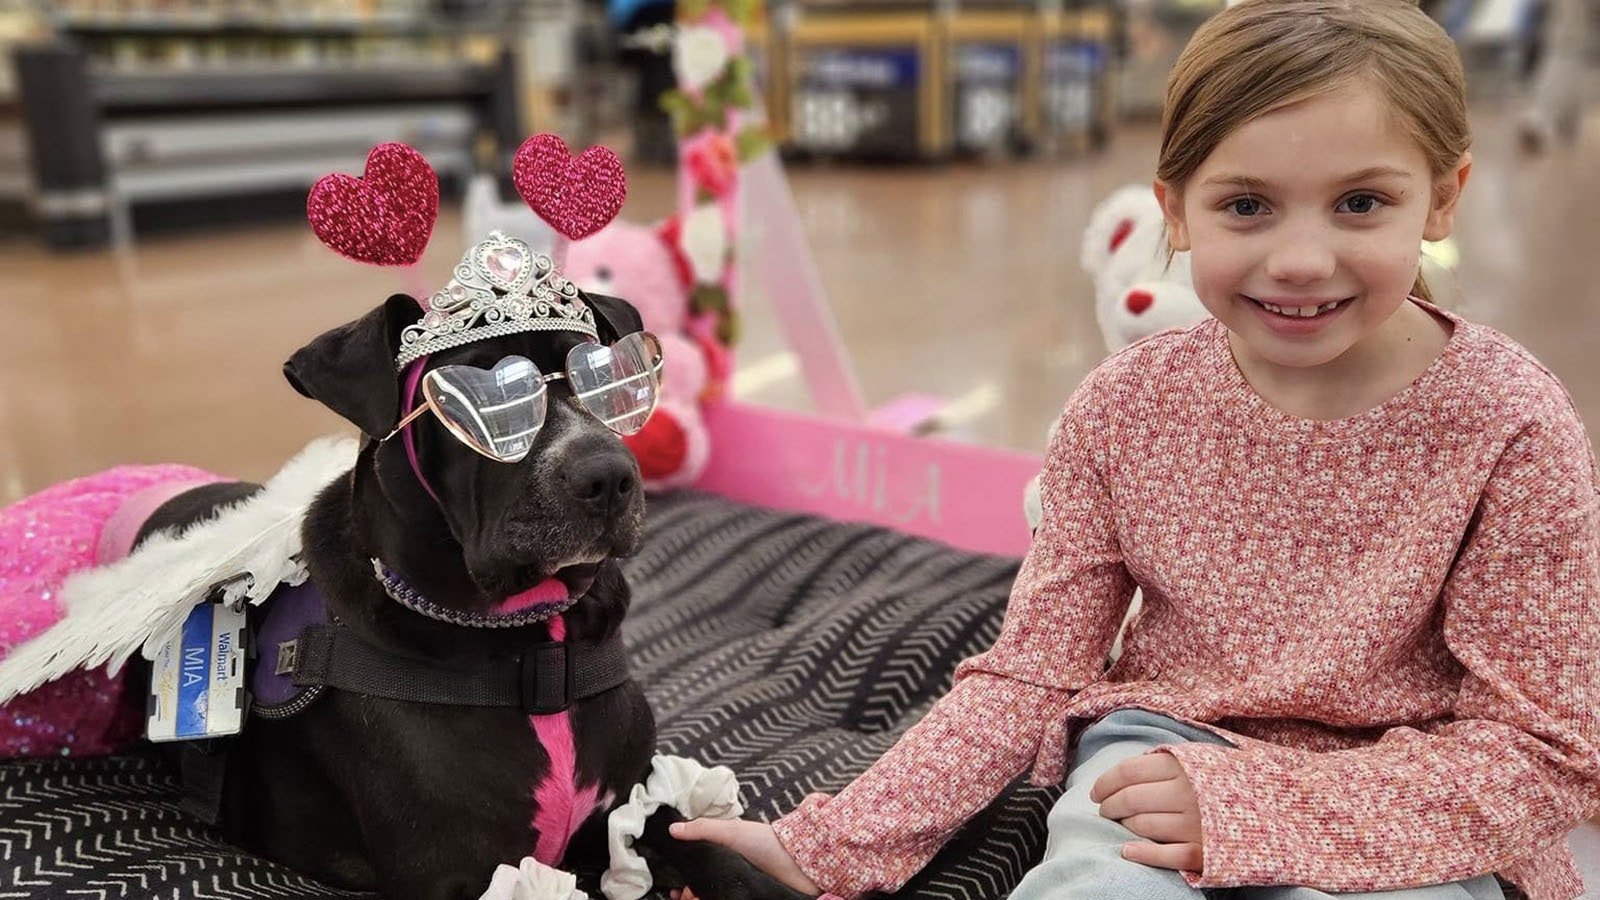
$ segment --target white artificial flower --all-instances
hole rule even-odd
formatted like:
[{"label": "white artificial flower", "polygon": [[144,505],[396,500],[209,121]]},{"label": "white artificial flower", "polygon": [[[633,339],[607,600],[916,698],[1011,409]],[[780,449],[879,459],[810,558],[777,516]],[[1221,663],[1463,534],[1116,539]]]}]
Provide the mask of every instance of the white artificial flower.
[{"label": "white artificial flower", "polygon": [[680,84],[692,90],[699,90],[721,74],[729,59],[728,49],[724,37],[714,29],[696,26],[680,28],[674,43],[673,64]]},{"label": "white artificial flower", "polygon": [[697,283],[715,284],[720,282],[724,271],[728,247],[724,218],[719,206],[713,203],[700,206],[688,214],[683,223],[680,238],[682,248],[689,261]]}]

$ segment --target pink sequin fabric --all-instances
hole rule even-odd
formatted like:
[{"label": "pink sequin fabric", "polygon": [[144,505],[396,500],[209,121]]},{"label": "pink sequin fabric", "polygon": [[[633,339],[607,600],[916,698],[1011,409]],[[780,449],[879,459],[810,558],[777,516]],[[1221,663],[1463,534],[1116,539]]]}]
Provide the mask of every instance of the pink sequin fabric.
[{"label": "pink sequin fabric", "polygon": [[[1456,327],[1443,355],[1409,388],[1365,414],[1340,421],[1303,421],[1267,405],[1238,372],[1223,326],[1213,321],[1137,343],[1099,367],[1070,400],[1043,470],[1043,522],[1015,584],[1000,636],[991,650],[960,665],[952,691],[870,769],[836,796],[813,795],[775,827],[808,876],[840,896],[897,888],[928,861],[954,830],[1024,771],[1045,785],[1064,779],[1073,738],[1084,725],[1118,708],[1139,707],[1207,727],[1238,745],[1187,744],[1170,748],[1197,789],[1204,833],[1204,872],[1186,874],[1195,887],[1290,884],[1359,893],[1449,882],[1498,870],[1535,900],[1569,900],[1583,890],[1564,837],[1600,806],[1600,478],[1584,427],[1560,383],[1525,351],[1495,331],[1445,314]],[[1146,600],[1118,661],[1106,671],[1107,654],[1136,584]]]},{"label": "pink sequin fabric", "polygon": [[[53,486],[0,510],[0,658],[58,621],[63,614],[58,595],[63,582],[73,573],[96,565],[103,531],[125,505],[165,485],[215,481],[217,476],[185,466],[127,466]],[[140,734],[143,704],[138,691],[125,692],[122,678],[99,670],[77,672],[47,684],[0,707],[0,758],[54,755],[104,755],[125,747]]]},{"label": "pink sequin fabric", "polygon": [[398,266],[414,264],[423,256],[438,215],[439,185],[436,173],[418,151],[405,144],[392,142],[379,145],[369,153],[362,178],[337,173],[320,178],[308,196],[307,213],[310,226],[324,244],[349,259],[370,264]]},{"label": "pink sequin fabric", "polygon": [[614,152],[602,146],[592,146],[574,159],[563,139],[551,133],[530,137],[515,154],[513,166],[514,184],[526,203],[560,235],[575,241],[596,233],[617,216],[625,202],[627,185],[623,164]]}]

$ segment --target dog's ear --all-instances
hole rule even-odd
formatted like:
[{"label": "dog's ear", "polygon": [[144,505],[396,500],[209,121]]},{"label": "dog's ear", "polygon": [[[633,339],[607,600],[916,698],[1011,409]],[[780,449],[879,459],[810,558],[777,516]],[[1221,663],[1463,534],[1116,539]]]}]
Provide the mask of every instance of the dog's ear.
[{"label": "dog's ear", "polygon": [[328,331],[298,351],[285,363],[283,372],[292,387],[306,397],[317,400],[359,427],[366,435],[379,438],[391,431],[399,416],[401,386],[394,362],[402,330],[422,317],[421,307],[413,297],[398,293],[360,319]]},{"label": "dog's ear", "polygon": [[583,298],[596,313],[597,323],[601,341],[608,344],[614,342],[624,336],[643,330],[642,319],[637,309],[630,303],[622,299],[599,294],[584,292]]}]

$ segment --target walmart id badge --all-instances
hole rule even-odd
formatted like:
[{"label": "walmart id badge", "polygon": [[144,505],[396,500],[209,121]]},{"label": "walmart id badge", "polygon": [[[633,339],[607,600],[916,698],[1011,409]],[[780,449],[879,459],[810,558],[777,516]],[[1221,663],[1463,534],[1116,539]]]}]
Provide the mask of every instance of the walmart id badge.
[{"label": "walmart id badge", "polygon": [[219,603],[204,602],[193,608],[180,633],[164,645],[152,663],[152,681],[147,703],[147,738],[153,742],[201,739],[237,734],[242,728],[246,706],[246,614]]}]

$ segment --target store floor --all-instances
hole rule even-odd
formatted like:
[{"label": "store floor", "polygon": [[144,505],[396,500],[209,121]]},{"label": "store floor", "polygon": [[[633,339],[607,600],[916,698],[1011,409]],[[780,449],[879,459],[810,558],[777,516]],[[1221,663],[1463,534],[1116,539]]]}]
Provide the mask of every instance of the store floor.
[{"label": "store floor", "polygon": [[[262,479],[311,438],[343,427],[338,418],[292,391],[280,375],[281,361],[318,332],[361,315],[404,285],[401,273],[349,263],[319,245],[303,222],[145,239],[130,253],[52,254],[30,239],[0,243],[0,503],[60,480],[123,462],[180,461],[245,478]],[[1048,424],[1073,387],[1104,353],[1093,315],[1091,285],[1077,263],[1082,230],[1092,204],[1120,184],[1149,178],[1158,136],[1149,126],[1129,126],[1105,153],[1083,160],[910,167],[794,167],[789,173],[801,220],[865,401],[874,408],[913,391],[947,399],[946,434],[955,438],[1038,452]],[[1591,430],[1600,438],[1600,294],[1589,258],[1600,245],[1600,115],[1590,115],[1580,144],[1532,161],[1518,158],[1505,116],[1489,112],[1477,118],[1476,163],[1458,227],[1460,310],[1519,339],[1566,382]],[[793,408],[809,405],[805,387],[760,285],[752,285],[736,390],[750,400]],[[645,221],[670,211],[674,186],[667,170],[634,171],[627,215]],[[430,287],[445,280],[462,247],[459,218],[447,209],[423,266]]]}]

